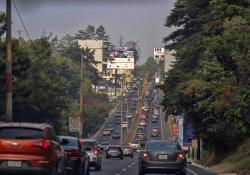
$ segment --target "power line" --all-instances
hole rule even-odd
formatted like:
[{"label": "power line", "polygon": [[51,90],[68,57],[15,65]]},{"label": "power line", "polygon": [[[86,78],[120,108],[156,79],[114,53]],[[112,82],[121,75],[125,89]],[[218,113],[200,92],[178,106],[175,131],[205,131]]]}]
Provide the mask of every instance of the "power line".
[{"label": "power line", "polygon": [[21,16],[19,11],[16,5],[15,0],[12,0],[14,6],[20,20],[22,24],[26,34],[28,37],[31,42],[32,40],[26,27]]}]

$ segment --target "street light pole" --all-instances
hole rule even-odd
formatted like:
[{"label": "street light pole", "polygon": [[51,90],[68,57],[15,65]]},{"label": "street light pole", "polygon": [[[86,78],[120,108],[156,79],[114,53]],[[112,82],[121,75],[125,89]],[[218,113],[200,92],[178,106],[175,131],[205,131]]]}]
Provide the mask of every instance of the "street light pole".
[{"label": "street light pole", "polygon": [[12,88],[12,55],[11,36],[11,0],[6,0],[6,27],[7,25],[6,32],[6,85],[7,89],[6,100],[6,121],[10,122],[13,118],[12,117],[12,110],[13,106],[12,99],[13,95]]},{"label": "street light pole", "polygon": [[81,53],[81,64],[80,68],[81,66],[81,70],[80,73],[81,71],[80,80],[80,126],[79,137],[82,138],[83,128],[83,53]]}]

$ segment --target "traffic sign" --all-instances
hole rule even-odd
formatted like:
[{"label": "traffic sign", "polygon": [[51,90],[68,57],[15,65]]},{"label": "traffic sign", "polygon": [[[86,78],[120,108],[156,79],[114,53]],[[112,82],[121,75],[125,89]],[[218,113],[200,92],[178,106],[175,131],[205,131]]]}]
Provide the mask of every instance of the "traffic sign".
[{"label": "traffic sign", "polygon": [[69,120],[69,131],[72,132],[80,132],[81,124],[80,117],[70,117]]}]

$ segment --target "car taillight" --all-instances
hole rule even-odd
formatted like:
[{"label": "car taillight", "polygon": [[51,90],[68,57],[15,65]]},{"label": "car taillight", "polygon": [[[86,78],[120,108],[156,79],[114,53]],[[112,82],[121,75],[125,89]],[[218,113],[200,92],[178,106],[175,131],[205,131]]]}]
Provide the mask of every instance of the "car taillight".
[{"label": "car taillight", "polygon": [[185,159],[185,155],[183,153],[179,153],[177,156],[177,158],[182,159],[182,160]]},{"label": "car taillight", "polygon": [[147,152],[143,152],[142,154],[142,158],[147,158],[148,157],[148,153]]},{"label": "car taillight", "polygon": [[71,152],[66,152],[66,155],[70,157],[79,157],[80,156],[80,152],[73,151]]},{"label": "car taillight", "polygon": [[46,150],[47,149],[48,149],[50,145],[48,140],[43,140],[45,141],[34,143],[33,145],[37,147],[40,147]]},{"label": "car taillight", "polygon": [[99,152],[98,149],[94,149],[94,155],[98,155]]}]

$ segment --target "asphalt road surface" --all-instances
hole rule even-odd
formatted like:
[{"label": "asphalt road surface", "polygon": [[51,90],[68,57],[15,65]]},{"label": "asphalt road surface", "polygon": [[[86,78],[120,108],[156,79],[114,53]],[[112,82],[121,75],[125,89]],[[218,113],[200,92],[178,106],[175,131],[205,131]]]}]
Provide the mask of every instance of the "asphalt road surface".
[{"label": "asphalt road surface", "polygon": [[[97,172],[98,171],[91,170],[90,174],[93,175],[137,175],[138,173],[138,155],[137,152],[133,159],[129,157],[128,157],[123,160],[117,159],[105,159],[105,156],[103,156],[102,163],[102,170]],[[188,165],[187,171],[187,175],[214,175],[210,173],[209,173],[202,169],[191,165]]]},{"label": "asphalt road surface", "polygon": [[[91,170],[91,175],[137,175],[138,173],[138,153],[134,153],[134,158],[127,157],[123,160],[117,159],[105,159],[105,153],[103,153],[102,164],[102,169],[101,171],[97,171]],[[147,117],[146,136],[147,140],[156,139],[164,139],[162,140],[169,139],[170,135],[167,120],[166,122],[162,111],[162,107],[159,108],[160,116],[157,122],[158,123],[152,123],[151,120],[153,112],[153,103],[158,103],[159,105],[160,98],[158,94],[160,94],[158,92],[150,94],[152,99],[154,98],[153,102],[151,101],[150,105],[150,109],[148,119]],[[189,164],[187,168],[187,174],[190,175],[212,175],[214,174],[208,172],[205,170],[195,166]],[[104,141],[109,142],[109,144],[120,144],[120,139],[114,139],[113,140],[111,136],[102,136],[102,135],[98,138],[99,142]],[[117,125],[116,121],[117,121],[115,114],[114,115],[107,124],[112,124],[114,128],[114,132],[116,129],[119,133],[120,131],[120,125]],[[157,127],[160,128],[160,132],[159,137],[151,137],[151,131],[153,127]],[[135,97],[135,93],[127,93],[125,97],[125,99],[130,99]],[[127,135],[127,130],[123,128],[123,137],[124,139]],[[123,111],[127,111],[127,104],[123,103]],[[129,108],[129,112],[134,115],[135,110]],[[117,113],[121,112],[121,106],[119,106],[117,112]],[[132,121],[130,119],[129,121],[129,125],[130,127]],[[128,100],[130,104],[130,102],[132,100]]]}]

